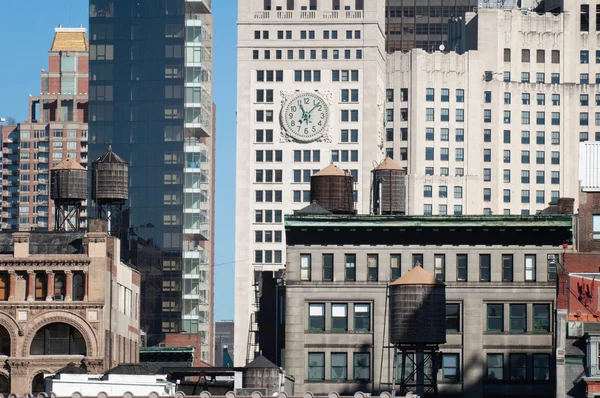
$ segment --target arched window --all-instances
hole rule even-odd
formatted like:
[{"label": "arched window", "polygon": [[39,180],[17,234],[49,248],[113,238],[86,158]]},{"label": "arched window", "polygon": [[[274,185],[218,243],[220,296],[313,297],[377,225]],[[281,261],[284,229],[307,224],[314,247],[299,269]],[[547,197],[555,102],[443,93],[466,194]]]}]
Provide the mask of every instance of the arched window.
[{"label": "arched window", "polygon": [[85,281],[83,273],[76,273],[73,275],[72,290],[72,300],[75,301],[83,301],[85,289],[84,291],[84,285]]},{"label": "arched window", "polygon": [[64,296],[66,295],[66,287],[65,274],[61,273],[56,273],[54,276],[54,300],[64,300]]},{"label": "arched window", "polygon": [[9,294],[9,286],[10,284],[9,279],[9,275],[1,272],[0,277],[0,300],[4,301],[8,300]]},{"label": "arched window", "polygon": [[6,397],[11,393],[10,388],[10,383],[9,378],[3,375],[0,375],[0,394],[1,394],[5,397]]},{"label": "arched window", "polygon": [[82,335],[77,329],[70,325],[62,323],[54,323],[45,326],[37,332],[32,342],[30,350],[30,355],[86,355],[86,344]]},{"label": "arched window", "polygon": [[[0,326],[0,355],[4,355],[9,356],[11,355],[10,348],[11,350],[11,339],[10,335],[7,330],[7,329],[2,326]],[[2,393],[1,389],[0,393]]]},{"label": "arched window", "polygon": [[38,373],[33,379],[31,389],[33,396],[36,396],[40,393],[45,392],[44,383],[44,374],[42,373]]},{"label": "arched window", "polygon": [[45,273],[37,273],[35,276],[35,300],[46,300],[47,294],[47,287],[46,285],[47,281],[47,277]]}]

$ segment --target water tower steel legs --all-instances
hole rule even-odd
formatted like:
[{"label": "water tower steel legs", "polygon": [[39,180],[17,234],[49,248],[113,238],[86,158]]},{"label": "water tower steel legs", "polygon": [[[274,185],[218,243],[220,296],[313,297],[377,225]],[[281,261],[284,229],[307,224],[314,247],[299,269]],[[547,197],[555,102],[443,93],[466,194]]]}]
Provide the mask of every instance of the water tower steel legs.
[{"label": "water tower steel legs", "polygon": [[[411,391],[420,397],[424,397],[426,393],[428,397],[433,397],[438,395],[437,377],[439,347],[431,345],[408,345],[404,346],[397,346],[393,349],[394,355],[393,364],[394,372],[392,378],[392,396],[396,396],[396,384],[398,372],[398,366],[401,366],[399,382],[399,395],[402,396]],[[401,360],[397,360],[399,355],[401,355]],[[412,370],[407,372],[407,367]]]},{"label": "water tower steel legs", "polygon": [[65,204],[55,201],[54,230],[59,231],[79,231],[81,223],[80,221],[81,209],[81,202],[73,204]]},{"label": "water tower steel legs", "polygon": [[107,203],[101,205],[97,203],[97,217],[103,219],[108,220],[109,235],[122,239],[122,210],[123,204],[119,203]]}]

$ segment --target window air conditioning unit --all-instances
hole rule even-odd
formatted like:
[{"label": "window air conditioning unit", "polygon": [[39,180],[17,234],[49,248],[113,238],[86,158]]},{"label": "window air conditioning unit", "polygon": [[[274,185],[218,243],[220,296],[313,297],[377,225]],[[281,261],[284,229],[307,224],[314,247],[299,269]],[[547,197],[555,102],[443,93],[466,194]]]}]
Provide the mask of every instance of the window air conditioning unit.
[{"label": "window air conditioning unit", "polygon": [[54,295],[54,296],[53,300],[56,301],[64,301],[64,296],[62,295]]}]

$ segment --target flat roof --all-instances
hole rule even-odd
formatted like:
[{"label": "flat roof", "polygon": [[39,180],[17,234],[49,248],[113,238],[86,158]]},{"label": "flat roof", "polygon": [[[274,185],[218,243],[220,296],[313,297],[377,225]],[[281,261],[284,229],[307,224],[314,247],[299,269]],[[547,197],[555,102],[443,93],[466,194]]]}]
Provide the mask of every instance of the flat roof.
[{"label": "flat roof", "polygon": [[321,215],[291,214],[284,217],[284,227],[374,227],[378,228],[397,227],[419,227],[424,228],[451,227],[572,227],[574,216],[561,214],[527,215],[477,215],[447,216],[400,215]]}]

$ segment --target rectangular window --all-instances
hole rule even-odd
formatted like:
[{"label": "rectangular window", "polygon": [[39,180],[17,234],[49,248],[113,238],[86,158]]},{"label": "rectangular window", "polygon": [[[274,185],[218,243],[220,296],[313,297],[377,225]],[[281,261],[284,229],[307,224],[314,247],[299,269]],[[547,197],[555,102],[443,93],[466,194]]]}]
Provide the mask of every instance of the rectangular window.
[{"label": "rectangular window", "polygon": [[426,108],[426,121],[434,121],[434,117],[435,111],[434,113],[434,108]]},{"label": "rectangular window", "polygon": [[434,273],[436,278],[440,281],[444,281],[445,279],[445,255],[443,254],[437,254],[435,255],[434,256]]},{"label": "rectangular window", "polygon": [[533,380],[550,380],[550,354],[533,354]]},{"label": "rectangular window", "polygon": [[435,92],[434,88],[426,88],[426,101],[431,102],[433,102],[435,99]]},{"label": "rectangular window", "polygon": [[530,50],[528,49],[522,49],[521,52],[521,62],[528,63],[530,62]]},{"label": "rectangular window", "polygon": [[526,380],[527,376],[527,354],[510,354],[510,380]]},{"label": "rectangular window", "polygon": [[[530,203],[530,194],[529,190],[522,190],[521,193],[521,203]],[[529,180],[529,177],[528,178]]]},{"label": "rectangular window", "polygon": [[401,255],[399,254],[391,254],[390,257],[390,280],[394,280],[398,279],[401,275]]},{"label": "rectangular window", "polygon": [[525,333],[527,329],[527,304],[510,304],[510,332]]},{"label": "rectangular window", "polygon": [[323,281],[333,281],[333,269],[334,265],[333,261],[334,259],[334,255],[332,254],[323,254],[322,258],[323,262]]},{"label": "rectangular window", "polygon": [[371,319],[370,310],[370,304],[354,304],[354,331],[370,331],[370,317]]},{"label": "rectangular window", "polygon": [[485,162],[491,162],[491,149],[484,149],[484,153],[483,160]]},{"label": "rectangular window", "polygon": [[456,303],[446,303],[446,332],[460,332],[460,304]]},{"label": "rectangular window", "polygon": [[346,254],[345,257],[345,280],[348,281],[356,281],[356,255],[354,254]]},{"label": "rectangular window", "polygon": [[366,381],[370,380],[370,353],[354,353],[353,370],[354,368],[354,380]]},{"label": "rectangular window", "polygon": [[331,353],[331,381],[340,381],[347,380],[347,353]]},{"label": "rectangular window", "polygon": [[309,254],[301,254],[300,258],[301,260],[300,276],[302,281],[310,281],[311,279],[311,255]]},{"label": "rectangular window", "polygon": [[412,266],[413,268],[418,266],[419,267],[423,267],[423,254],[413,254],[412,257]]},{"label": "rectangular window", "polygon": [[513,255],[511,254],[503,254],[502,257],[502,281],[508,282],[512,282],[513,280],[513,274],[514,262]]},{"label": "rectangular window", "polygon": [[525,281],[535,281],[536,279],[536,255],[525,255]]},{"label": "rectangular window", "polygon": [[457,270],[457,280],[460,281],[467,281],[468,279],[468,255],[466,254],[457,254],[456,258]]},{"label": "rectangular window", "polygon": [[511,170],[509,169],[504,169],[503,172],[503,182],[508,183],[512,182],[511,181]]},{"label": "rectangular window", "polygon": [[503,373],[503,354],[487,354],[486,362],[487,368],[487,380],[504,380]]},{"label": "rectangular window", "polygon": [[325,378],[325,353],[312,353],[308,353],[308,380],[315,381],[323,381]]},{"label": "rectangular window", "polygon": [[461,103],[465,102],[464,101],[464,89],[457,89],[456,92],[456,102]]},{"label": "rectangular window", "polygon": [[548,254],[547,258],[548,276],[548,281],[556,281],[557,275],[557,265],[559,261],[559,255],[557,254]]},{"label": "rectangular window", "polygon": [[331,331],[347,331],[348,327],[347,304],[331,304]]},{"label": "rectangular window", "polygon": [[490,281],[491,274],[490,270],[491,264],[491,255],[489,254],[480,254],[479,258],[480,280],[481,281]]},{"label": "rectangular window", "polygon": [[489,332],[503,332],[504,328],[503,304],[487,304],[487,326],[486,330]]},{"label": "rectangular window", "polygon": [[378,279],[378,254],[368,254],[367,257],[367,280],[370,281],[377,281]]},{"label": "rectangular window", "polygon": [[454,382],[459,380],[459,354],[442,354],[442,381]]},{"label": "rectangular window", "polygon": [[533,304],[533,319],[532,328],[533,332],[542,333],[546,333],[550,331],[550,304]]},{"label": "rectangular window", "polygon": [[503,56],[504,62],[511,62],[511,49],[509,48],[504,48],[504,51]]},{"label": "rectangular window", "polygon": [[523,93],[522,96],[522,104],[525,105],[529,105],[530,103],[530,94],[528,93]]},{"label": "rectangular window", "polygon": [[325,331],[325,304],[318,304],[310,303],[309,306],[309,323],[308,327],[309,331]]}]

